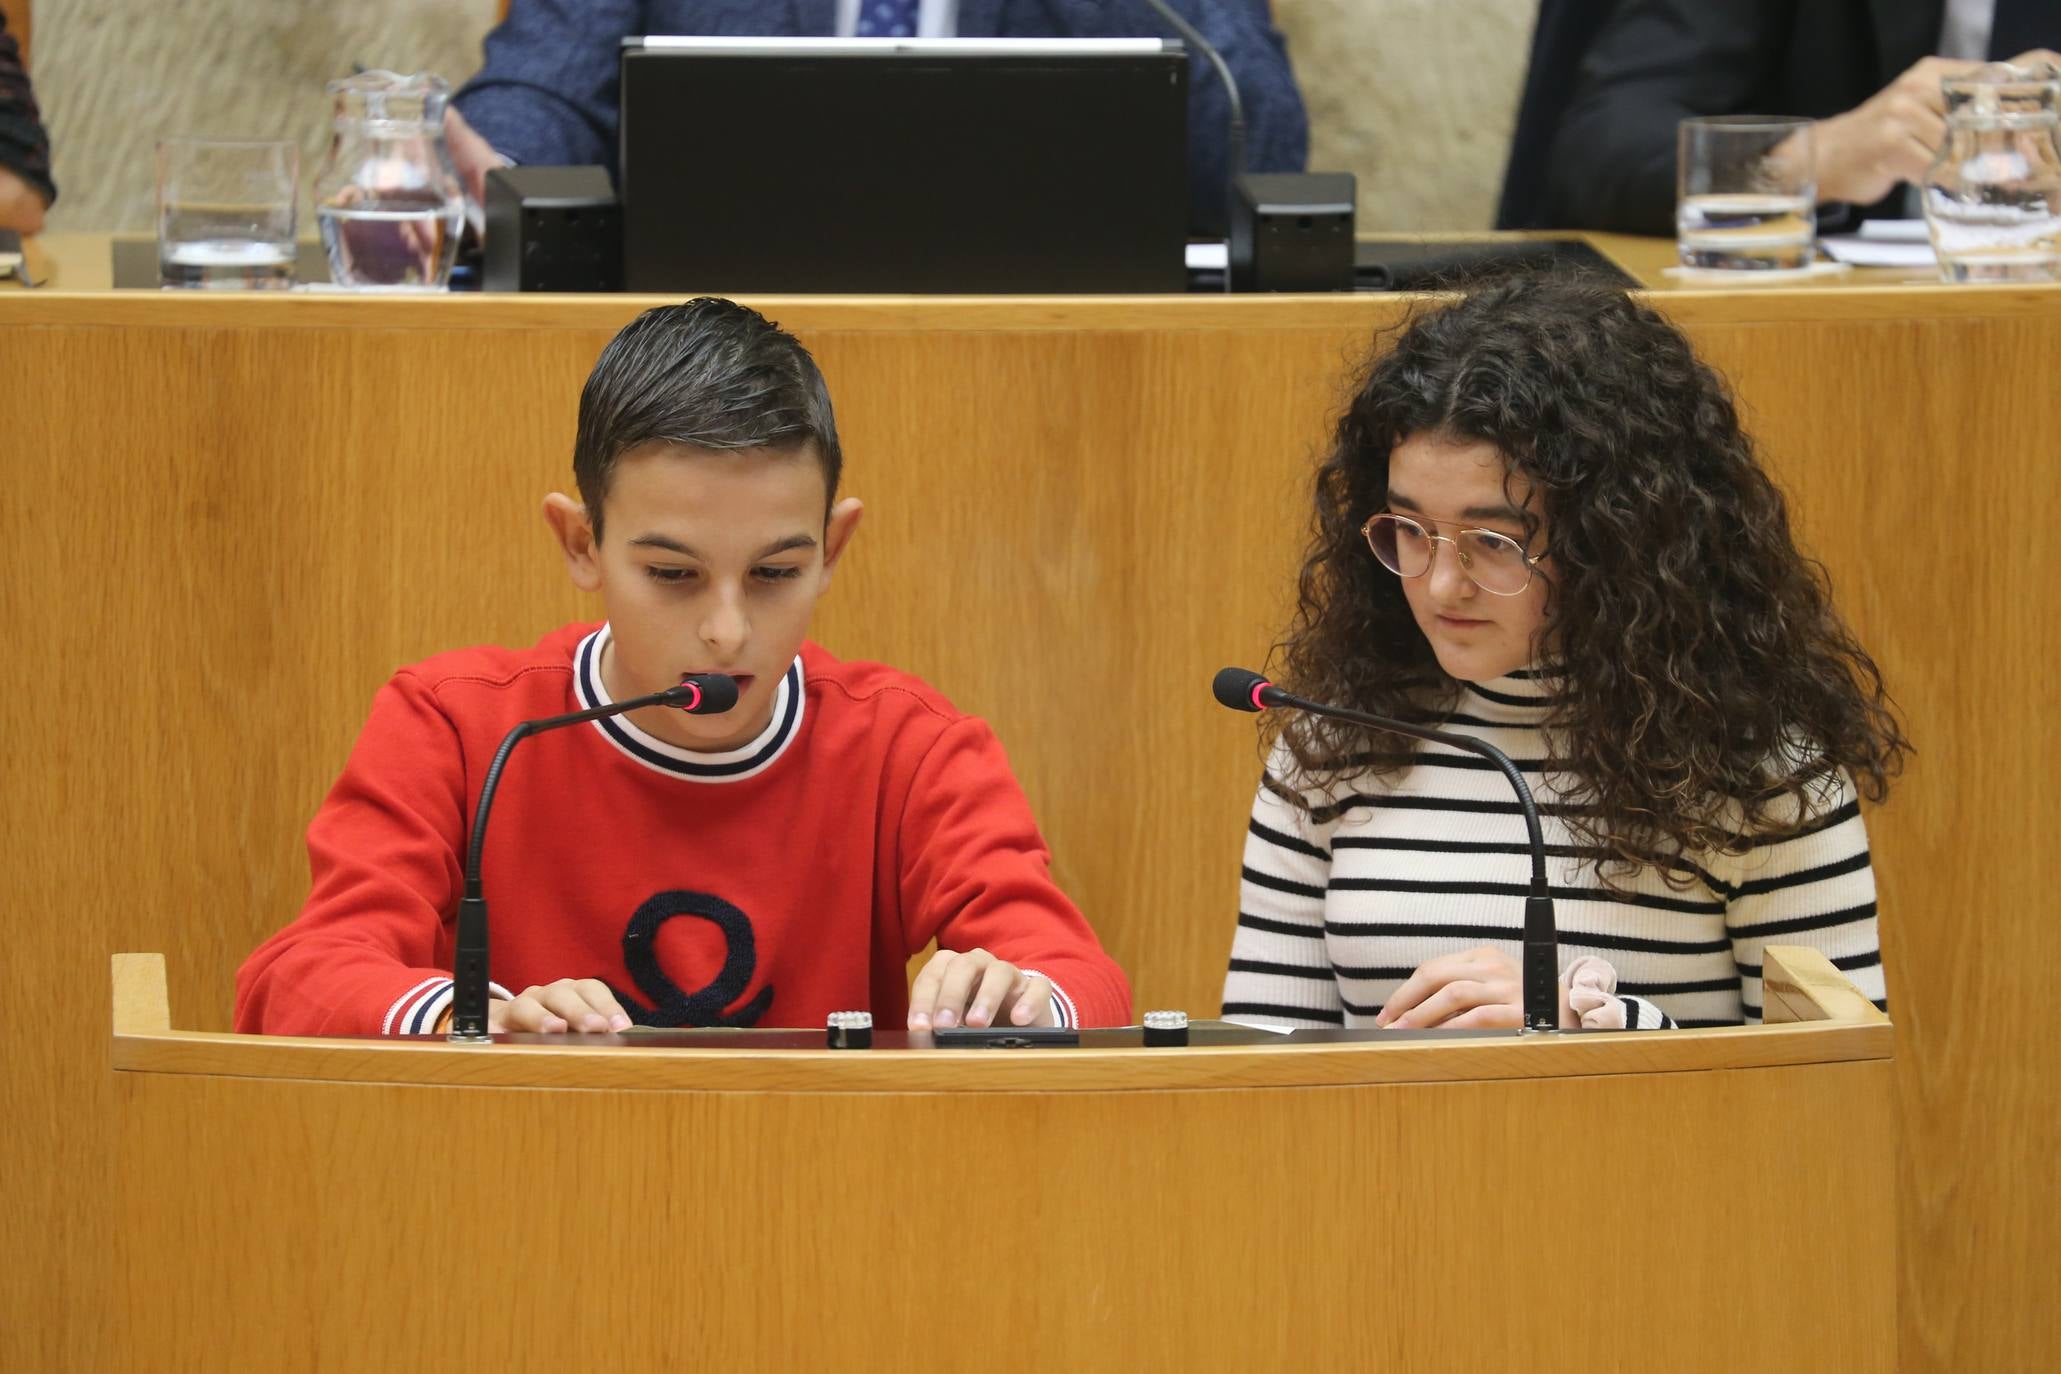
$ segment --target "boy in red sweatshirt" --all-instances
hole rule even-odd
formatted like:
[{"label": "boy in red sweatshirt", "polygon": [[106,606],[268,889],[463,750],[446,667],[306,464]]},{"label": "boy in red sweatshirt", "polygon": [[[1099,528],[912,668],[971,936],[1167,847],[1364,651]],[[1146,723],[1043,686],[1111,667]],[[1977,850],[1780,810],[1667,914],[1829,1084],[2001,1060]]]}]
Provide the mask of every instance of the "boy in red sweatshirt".
[{"label": "boy in red sweatshirt", "polygon": [[[512,756],[496,799],[482,877],[493,912],[493,1030],[559,1032],[654,1026],[821,1026],[830,1011],[860,1008],[909,1027],[1124,1024],[1131,1014],[1127,980],[1048,873],[1049,856],[994,734],[917,679],[878,664],[841,662],[805,639],[811,616],[862,516],[859,501],[836,498],[842,459],[826,385],[808,352],[759,314],[729,301],[707,298],[645,312],[606,346],[583,391],[573,460],[580,500],[554,492],[543,510],[577,587],[600,596],[608,621],[559,629],[526,650],[461,649],[400,670],[379,693],[347,766],[308,829],[312,890],[300,917],[253,952],[237,976],[238,1030],[312,1035],[433,1033],[449,1023],[454,929],[468,828],[495,747],[513,724],[655,692],[697,672],[733,675],[740,699],[729,713],[706,717],[658,707],[531,737]],[[935,939],[940,949],[908,986],[906,962]]]}]

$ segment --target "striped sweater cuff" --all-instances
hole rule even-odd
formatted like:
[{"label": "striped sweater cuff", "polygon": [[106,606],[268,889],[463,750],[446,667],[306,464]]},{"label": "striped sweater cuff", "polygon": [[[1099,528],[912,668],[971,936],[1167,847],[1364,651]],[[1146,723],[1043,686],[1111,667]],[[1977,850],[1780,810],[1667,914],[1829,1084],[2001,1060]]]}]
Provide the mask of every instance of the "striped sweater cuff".
[{"label": "striped sweater cuff", "polygon": [[1654,1030],[1679,1028],[1670,1016],[1655,1004],[1640,997],[1620,995],[1620,1000],[1624,1005],[1626,1013],[1626,1030]]},{"label": "striped sweater cuff", "polygon": [[[433,1033],[441,1017],[453,1000],[454,984],[449,977],[433,977],[422,980],[396,1000],[387,1010],[381,1029],[381,1035],[412,1035]],[[498,983],[489,983],[490,996],[502,1000],[512,1000],[513,994]]]}]

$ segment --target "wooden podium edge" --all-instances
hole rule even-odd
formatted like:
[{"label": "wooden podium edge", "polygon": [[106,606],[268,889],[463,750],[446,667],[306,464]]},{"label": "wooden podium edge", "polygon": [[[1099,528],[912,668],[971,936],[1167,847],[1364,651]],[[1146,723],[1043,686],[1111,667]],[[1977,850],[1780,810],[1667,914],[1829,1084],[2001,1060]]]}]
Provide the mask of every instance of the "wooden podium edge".
[{"label": "wooden podium edge", "polygon": [[1772,1025],[1831,1021],[1858,1024],[1888,1023],[1888,1017],[1870,1001],[1844,976],[1823,952],[1808,947],[1771,945],[1763,948],[1764,1023]]},{"label": "wooden podium edge", "polygon": [[[0,290],[0,324],[138,328],[358,328],[385,331],[531,328],[615,332],[643,310],[678,298],[649,294],[439,293],[411,296],[278,292],[172,292],[98,287],[98,273],[66,268],[66,258],[108,253],[113,234],[60,234],[24,243],[47,286],[37,291]],[[1336,292],[1316,293],[1105,295],[816,295],[741,293],[737,298],[797,332],[1069,331],[1352,330],[1387,322],[1414,301],[1437,299],[1437,293]],[[1741,324],[1808,319],[1815,323],[2045,315],[2061,307],[2061,286],[2041,284],[1948,285],[1899,277],[1826,290],[1793,287],[1682,288],[1654,277],[1674,255],[1673,241],[1605,234],[1523,234],[1511,238],[1582,238],[1641,282],[1638,293],[1681,324]],[[1383,235],[1431,243],[1478,234]],[[74,279],[95,284],[73,290]]]},{"label": "wooden podium edge", "polygon": [[305,1038],[171,1030],[162,954],[118,954],[113,957],[113,1068],[126,1072],[388,1084],[735,1092],[1108,1092],[1490,1081],[1729,1070],[1890,1059],[1894,1033],[1886,1017],[1872,1022],[1819,1018],[1782,1025],[1686,1031],[1549,1035],[1463,1041],[1053,1051],[871,1052],[631,1047],[615,1036],[567,1036],[564,1043],[454,1046],[438,1038]]}]

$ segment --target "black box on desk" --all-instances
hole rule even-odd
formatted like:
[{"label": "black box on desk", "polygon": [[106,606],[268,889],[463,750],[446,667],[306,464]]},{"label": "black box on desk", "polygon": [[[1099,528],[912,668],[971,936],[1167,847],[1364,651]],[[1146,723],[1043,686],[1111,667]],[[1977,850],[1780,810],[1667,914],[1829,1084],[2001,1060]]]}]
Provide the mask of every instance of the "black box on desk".
[{"label": "black box on desk", "polygon": [[1312,292],[1352,290],[1354,282],[1354,221],[1357,182],[1350,173],[1249,173],[1234,178],[1228,251],[1232,290]]},{"label": "black box on desk", "polygon": [[612,292],[621,289],[622,211],[606,170],[598,166],[519,166],[490,169],[485,180],[485,236],[482,287],[485,291]]}]

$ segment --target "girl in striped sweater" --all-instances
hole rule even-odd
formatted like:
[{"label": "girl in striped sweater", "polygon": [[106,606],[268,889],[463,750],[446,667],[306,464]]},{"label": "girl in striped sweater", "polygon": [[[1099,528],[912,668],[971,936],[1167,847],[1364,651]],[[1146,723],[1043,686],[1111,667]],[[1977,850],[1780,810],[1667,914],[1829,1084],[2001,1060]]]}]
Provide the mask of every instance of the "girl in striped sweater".
[{"label": "girl in striped sweater", "polygon": [[[1682,1027],[1757,1023],[1764,942],[1816,945],[1879,1004],[1885,1000],[1872,871],[1858,800],[1880,801],[1908,749],[1874,664],[1834,612],[1823,570],[1796,550],[1782,497],[1757,463],[1725,387],[1671,324],[1618,290],[1576,280],[1530,277],[1495,285],[1413,321],[1369,369],[1316,476],[1314,533],[1299,580],[1299,611],[1278,653],[1281,685],[1303,696],[1477,735],[1514,758],[1540,802],[1561,939],[1564,1025]],[[1528,862],[1522,819],[1505,780],[1473,755],[1307,716],[1265,717],[1267,761],[1246,839],[1240,915],[1223,996],[1226,1017],[1295,1026],[1500,1027],[1520,1024],[1519,936]]]}]

